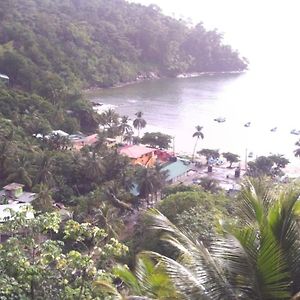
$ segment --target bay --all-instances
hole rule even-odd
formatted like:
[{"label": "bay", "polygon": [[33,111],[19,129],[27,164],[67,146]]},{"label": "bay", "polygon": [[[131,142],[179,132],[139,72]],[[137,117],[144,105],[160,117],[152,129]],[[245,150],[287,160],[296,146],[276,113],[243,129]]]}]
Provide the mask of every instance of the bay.
[{"label": "bay", "polygon": [[[117,112],[123,115],[128,115],[132,120],[136,111],[143,111],[147,126],[144,131],[159,131],[175,136],[175,151],[191,153],[195,141],[192,137],[196,125],[203,126],[204,139],[199,142],[198,150],[203,148],[218,149],[222,152],[228,151],[239,154],[243,162],[251,151],[254,158],[259,155],[284,154],[298,169],[300,159],[294,157],[293,152],[296,148],[295,143],[300,137],[289,133],[293,129],[300,129],[299,114],[299,107],[300,91],[295,77],[287,73],[261,72],[250,71],[240,74],[208,74],[197,77],[150,80],[117,88],[90,91],[86,95],[91,101],[114,105]],[[213,120],[219,117],[223,117],[227,120],[221,124]],[[249,127],[243,126],[248,122],[252,122]],[[273,127],[277,127],[276,131],[271,131]]]}]

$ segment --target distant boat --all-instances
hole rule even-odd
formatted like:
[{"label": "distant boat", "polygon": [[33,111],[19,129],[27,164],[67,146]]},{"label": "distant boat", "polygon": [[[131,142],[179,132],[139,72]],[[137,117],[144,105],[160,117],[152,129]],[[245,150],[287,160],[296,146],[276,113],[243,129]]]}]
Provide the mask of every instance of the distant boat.
[{"label": "distant boat", "polygon": [[300,130],[293,129],[293,131],[292,129],[290,133],[296,135],[300,135]]},{"label": "distant boat", "polygon": [[252,122],[247,122],[247,123],[243,125],[246,127],[250,127],[251,123]]},{"label": "distant boat", "polygon": [[270,130],[272,132],[276,132],[277,128],[278,127],[275,127]]},{"label": "distant boat", "polygon": [[217,117],[219,118],[215,118],[214,121],[221,123],[226,121],[227,120],[223,117]]}]

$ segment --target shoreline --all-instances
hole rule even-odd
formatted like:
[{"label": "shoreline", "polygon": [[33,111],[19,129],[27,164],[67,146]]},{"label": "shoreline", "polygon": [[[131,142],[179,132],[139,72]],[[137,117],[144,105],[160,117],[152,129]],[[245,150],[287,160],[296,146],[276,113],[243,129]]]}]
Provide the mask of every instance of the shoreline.
[{"label": "shoreline", "polygon": [[81,91],[85,94],[87,94],[94,91],[98,91],[111,89],[120,88],[148,81],[151,81],[170,78],[176,79],[180,79],[193,78],[200,77],[205,75],[210,76],[221,74],[243,74],[247,72],[249,70],[246,70],[242,71],[222,71],[210,72],[206,71],[202,72],[195,72],[181,73],[175,76],[176,77],[159,76],[161,75],[154,73],[156,72],[150,72],[156,75],[146,78],[139,78],[139,79],[126,82],[122,83],[121,82],[109,87],[106,87],[92,86]]}]

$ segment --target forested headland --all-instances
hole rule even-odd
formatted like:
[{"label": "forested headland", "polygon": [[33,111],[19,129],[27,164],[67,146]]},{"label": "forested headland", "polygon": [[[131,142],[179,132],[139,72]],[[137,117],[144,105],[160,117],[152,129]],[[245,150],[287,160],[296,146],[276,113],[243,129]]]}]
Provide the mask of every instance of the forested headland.
[{"label": "forested headland", "polygon": [[179,20],[163,15],[156,5],[144,6],[127,2],[123,0],[55,0],[51,1],[35,0],[3,0],[0,4],[0,72],[9,75],[12,85],[20,86],[28,91],[33,91],[47,98],[52,98],[59,94],[66,86],[70,89],[94,86],[101,87],[109,87],[118,83],[127,82],[154,73],[163,76],[173,76],[185,72],[239,71],[244,70],[247,66],[246,60],[240,57],[237,51],[222,43],[222,34],[214,30],[206,30],[201,23],[192,27]]}]

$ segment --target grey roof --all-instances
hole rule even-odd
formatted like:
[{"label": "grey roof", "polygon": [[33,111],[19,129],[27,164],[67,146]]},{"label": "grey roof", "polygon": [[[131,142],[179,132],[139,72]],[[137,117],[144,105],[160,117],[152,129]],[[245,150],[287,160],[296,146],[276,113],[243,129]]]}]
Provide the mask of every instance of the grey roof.
[{"label": "grey roof", "polygon": [[[35,199],[36,195],[36,193],[24,192],[22,194],[15,199],[11,199],[13,200],[13,203],[30,203]],[[3,196],[5,196],[5,191],[3,190],[1,191],[0,192],[0,199]],[[1,208],[1,204],[0,206]]]}]

